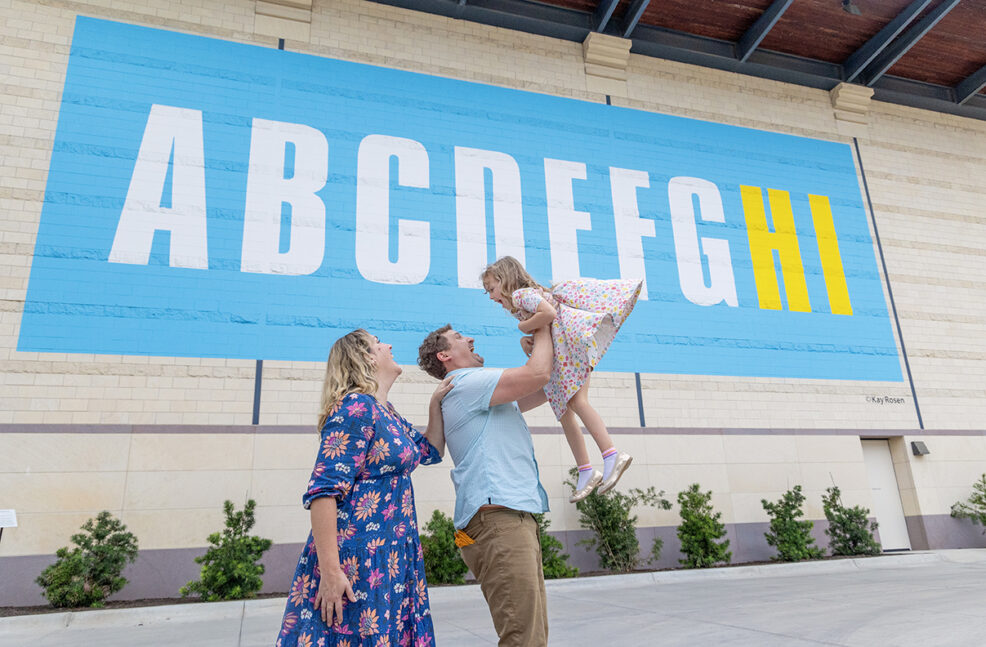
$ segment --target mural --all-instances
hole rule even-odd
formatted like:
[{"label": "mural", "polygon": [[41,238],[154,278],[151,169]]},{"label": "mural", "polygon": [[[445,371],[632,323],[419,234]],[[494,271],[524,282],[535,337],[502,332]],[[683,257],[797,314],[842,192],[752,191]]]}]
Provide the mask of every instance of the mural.
[{"label": "mural", "polygon": [[599,370],[866,380],[901,380],[900,367],[851,151],[844,145],[435,77],[81,17],[76,24],[18,348],[26,351],[322,361],[335,337],[361,325],[393,345],[398,362],[412,364],[424,333],[447,322],[473,337],[491,365],[516,364],[521,358],[515,321],[484,295],[477,276],[485,264],[506,253],[516,256],[545,284],[568,277],[645,278],[645,293]]}]

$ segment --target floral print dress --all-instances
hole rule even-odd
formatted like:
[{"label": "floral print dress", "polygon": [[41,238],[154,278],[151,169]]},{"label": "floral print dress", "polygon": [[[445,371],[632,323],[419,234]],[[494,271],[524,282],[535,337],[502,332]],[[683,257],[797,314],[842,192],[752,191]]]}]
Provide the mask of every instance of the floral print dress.
[{"label": "floral print dress", "polygon": [[552,287],[550,293],[534,288],[523,288],[513,292],[512,299],[516,309],[512,314],[522,321],[531,318],[542,300],[547,299],[557,311],[551,326],[553,345],[553,366],[549,382],[544,388],[549,403],[558,420],[566,413],[568,402],[583,385],[591,372],[608,349],[615,335],[635,306],[642,284],[641,280],[613,280],[580,279],[560,282]]},{"label": "floral print dress", "polygon": [[321,577],[312,533],[299,560],[275,647],[427,647],[434,644],[422,549],[417,529],[411,473],[418,465],[441,462],[437,450],[389,405],[365,394],[353,393],[346,396],[322,428],[320,448],[303,503],[306,509],[317,497],[330,496],[337,497],[337,526],[340,563],[351,583],[357,601],[352,603],[343,595],[344,622],[328,626],[313,605]]}]

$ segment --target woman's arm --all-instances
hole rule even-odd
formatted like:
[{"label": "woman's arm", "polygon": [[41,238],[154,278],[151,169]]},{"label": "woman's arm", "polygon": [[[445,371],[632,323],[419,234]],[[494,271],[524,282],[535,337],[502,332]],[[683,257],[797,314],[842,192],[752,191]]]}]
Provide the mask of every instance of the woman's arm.
[{"label": "woman's arm", "polygon": [[526,320],[519,323],[518,328],[525,334],[530,334],[536,330],[552,323],[556,315],[555,309],[549,304],[547,300],[541,300],[533,316]]},{"label": "woman's arm", "polygon": [[430,400],[429,409],[428,423],[424,434],[429,443],[437,450],[440,457],[444,457],[445,447],[444,422],[442,416],[441,403],[444,398],[452,388],[452,384],[451,377],[446,377],[439,385],[433,393]]},{"label": "woman's arm", "polygon": [[314,602],[314,610],[320,611],[323,621],[328,624],[341,623],[343,619],[343,593],[347,596],[350,602],[355,602],[355,597],[351,585],[340,565],[337,537],[337,502],[333,496],[323,496],[312,501],[310,505],[311,523],[321,578]]}]

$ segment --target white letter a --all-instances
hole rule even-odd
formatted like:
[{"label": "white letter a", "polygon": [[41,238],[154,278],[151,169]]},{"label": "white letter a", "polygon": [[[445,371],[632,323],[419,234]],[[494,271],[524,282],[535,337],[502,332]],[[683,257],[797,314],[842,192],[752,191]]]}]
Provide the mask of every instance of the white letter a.
[{"label": "white letter a", "polygon": [[[202,111],[153,104],[144,132],[128,191],[109,256],[109,262],[147,265],[155,230],[170,231],[170,267],[208,269],[207,232]],[[172,151],[174,150],[171,207],[161,207],[161,201]]]}]

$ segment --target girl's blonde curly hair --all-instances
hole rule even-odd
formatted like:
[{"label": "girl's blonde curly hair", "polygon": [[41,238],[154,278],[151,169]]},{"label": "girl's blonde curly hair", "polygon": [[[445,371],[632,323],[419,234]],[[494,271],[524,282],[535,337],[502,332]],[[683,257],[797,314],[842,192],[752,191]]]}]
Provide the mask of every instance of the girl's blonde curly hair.
[{"label": "girl's blonde curly hair", "polygon": [[372,353],[376,338],[364,329],[357,329],[340,338],[333,344],[328,357],[322,391],[317,430],[320,432],[326,422],[339,408],[344,397],[351,393],[375,394],[378,388],[378,383],[375,377],[375,364]]},{"label": "girl's blonde curly hair", "polygon": [[482,273],[481,277],[484,287],[488,291],[488,281],[491,279],[499,282],[501,293],[510,311],[517,311],[512,299],[512,294],[517,290],[523,288],[535,288],[546,294],[549,290],[535,281],[518,260],[511,256],[505,256],[487,266]]}]

